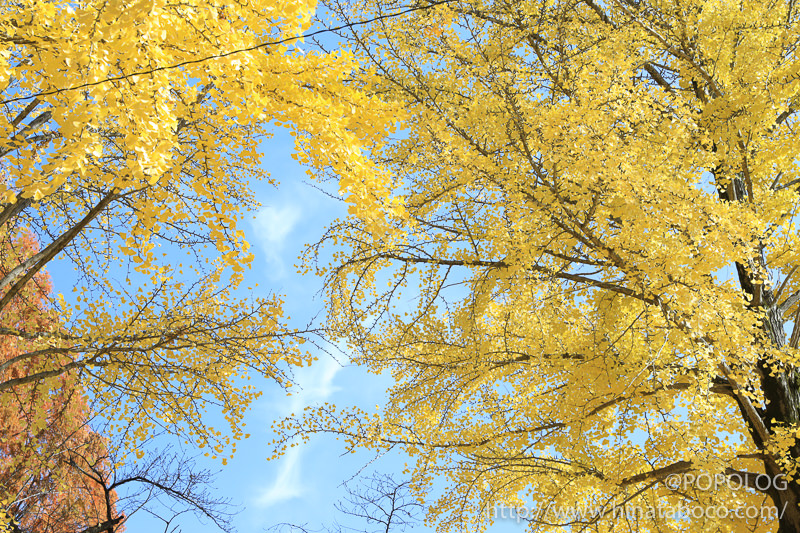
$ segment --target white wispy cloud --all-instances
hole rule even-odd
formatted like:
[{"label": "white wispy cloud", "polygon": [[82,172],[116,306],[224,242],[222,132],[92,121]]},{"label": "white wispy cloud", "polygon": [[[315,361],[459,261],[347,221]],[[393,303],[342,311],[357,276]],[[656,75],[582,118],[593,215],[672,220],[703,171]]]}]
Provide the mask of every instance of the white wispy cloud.
[{"label": "white wispy cloud", "polygon": [[[285,247],[287,238],[300,220],[302,215],[302,211],[299,206],[292,204],[287,204],[279,207],[268,206],[259,210],[253,222],[255,240],[259,245],[266,256],[267,264],[269,268],[268,276],[273,279],[285,276]],[[294,256],[289,259],[294,261]]]},{"label": "white wispy cloud", "polygon": [[288,399],[288,406],[291,412],[297,412],[305,407],[325,400],[340,389],[333,384],[336,376],[343,366],[328,354],[323,353],[312,365],[295,371],[295,376],[298,387]]},{"label": "white wispy cloud", "polygon": [[256,506],[262,508],[266,508],[281,502],[300,497],[304,494],[304,489],[300,475],[300,459],[302,452],[301,448],[292,448],[283,456],[280,469],[274,481],[267,487],[261,490],[255,501]]},{"label": "white wispy cloud", "polygon": [[[309,367],[298,370],[295,377],[298,386],[284,404],[279,407],[279,417],[287,416],[293,413],[300,413],[305,407],[325,401],[339,389],[334,384],[335,377],[342,368],[338,362],[328,355],[324,354]],[[275,478],[265,487],[259,491],[254,503],[259,507],[263,509],[291,499],[300,498],[306,494],[307,490],[302,478],[302,455],[305,447],[299,446],[287,451],[279,463],[279,469]]]}]

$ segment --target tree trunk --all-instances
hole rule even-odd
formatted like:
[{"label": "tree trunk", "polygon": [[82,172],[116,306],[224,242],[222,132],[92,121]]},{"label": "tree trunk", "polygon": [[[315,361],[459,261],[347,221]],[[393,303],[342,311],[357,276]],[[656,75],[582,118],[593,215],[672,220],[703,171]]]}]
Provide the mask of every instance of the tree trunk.
[{"label": "tree trunk", "polygon": [[[768,434],[773,434],[776,426],[797,424],[800,420],[800,373],[792,367],[780,372],[775,372],[766,359],[760,359],[757,364],[761,377],[760,384],[766,404],[756,410]],[[766,316],[763,325],[768,341],[773,347],[782,348],[787,344],[784,328],[784,320],[773,292],[764,285],[754,283],[754,268],[748,269],[743,263],[736,263],[737,274],[742,290],[750,296],[751,307],[762,309]],[[778,533],[800,533],[800,483],[792,481],[776,485],[776,480],[783,480],[784,472],[771,456],[764,456],[764,471],[771,480],[770,487],[766,491],[777,508],[779,519]],[[745,201],[746,191],[743,179],[737,176],[724,188],[719,189],[720,198],[732,202]],[[766,450],[765,443],[745,414],[744,406],[740,403],[739,407],[749,428],[751,437],[759,449]],[[765,273],[768,267],[762,249],[750,265]],[[788,450],[793,459],[800,460],[800,446],[796,444]]]}]

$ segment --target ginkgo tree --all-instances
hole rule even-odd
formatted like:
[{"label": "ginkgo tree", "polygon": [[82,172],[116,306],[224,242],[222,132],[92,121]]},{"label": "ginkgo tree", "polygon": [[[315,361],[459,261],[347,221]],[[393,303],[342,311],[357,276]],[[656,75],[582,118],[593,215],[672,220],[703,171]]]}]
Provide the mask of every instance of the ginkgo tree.
[{"label": "ginkgo tree", "polygon": [[[259,164],[271,124],[290,126],[297,137],[300,155],[309,164],[336,170],[342,177],[343,194],[353,184],[377,183],[372,164],[358,148],[364,139],[389,127],[394,117],[359,88],[342,84],[354,66],[352,53],[305,53],[292,45],[309,25],[315,2],[302,0],[239,2],[141,0],[22,1],[0,5],[0,239],[12,243],[9,253],[17,261],[0,275],[0,332],[9,342],[24,341],[25,349],[0,367],[0,394],[67,375],[86,391],[93,411],[111,422],[116,441],[141,456],[140,444],[156,433],[171,433],[216,455],[229,453],[243,434],[241,414],[259,393],[243,379],[254,372],[287,386],[290,367],[308,362],[281,321],[281,300],[275,296],[241,300],[235,293],[253,257],[238,225],[242,215],[256,204],[248,184],[267,175]],[[12,304],[55,257],[75,266],[74,295],[55,294],[45,303],[59,319],[43,328],[17,319]],[[13,234],[22,230],[33,232],[42,248],[34,252],[14,246]],[[227,432],[209,426],[201,414],[213,404],[229,421]],[[48,425],[44,409],[30,421],[30,431],[39,432]]]},{"label": "ginkgo tree", "polygon": [[[376,141],[369,150],[391,192],[378,203],[335,224],[314,251],[334,250],[335,260],[316,265],[327,281],[330,334],[351,346],[354,361],[395,377],[387,402],[375,414],[325,406],[283,421],[277,452],[292,438],[322,431],[336,432],[354,445],[381,448],[401,446],[416,459],[411,468],[420,496],[437,497],[428,518],[442,530],[476,531],[501,518],[499,505],[517,509],[532,531],[800,531],[800,269],[798,135],[800,16],[796,2],[696,0],[454,0],[428,10],[354,29],[348,39],[363,61],[359,83],[403,111],[404,131],[388,142]],[[329,5],[345,20],[389,12],[399,6],[395,0],[355,0]]]}]

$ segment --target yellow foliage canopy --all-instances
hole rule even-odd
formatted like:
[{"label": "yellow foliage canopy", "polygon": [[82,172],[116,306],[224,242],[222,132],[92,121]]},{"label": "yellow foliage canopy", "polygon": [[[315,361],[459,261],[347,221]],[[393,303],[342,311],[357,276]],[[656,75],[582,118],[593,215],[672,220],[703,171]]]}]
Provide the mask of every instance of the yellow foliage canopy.
[{"label": "yellow foliage canopy", "polygon": [[[376,222],[353,215],[332,229],[328,241],[338,252],[336,265],[327,271],[330,328],[356,351],[356,360],[377,372],[391,370],[396,380],[388,402],[375,417],[326,408],[283,423],[286,435],[327,429],[367,446],[403,445],[416,459],[413,478],[423,492],[434,475],[444,475],[450,486],[431,508],[430,518],[443,530],[480,530],[491,522],[495,505],[525,506],[534,531],[746,531],[800,531],[799,435],[800,431],[800,237],[797,232],[798,182],[799,15],[794,2],[697,0],[458,1],[359,30],[352,41],[377,77],[363,79],[387,102],[407,109],[406,132],[391,145],[372,150],[373,160],[391,170],[393,187]],[[343,14],[385,12],[394,2],[369,0],[335,5]],[[710,476],[716,486],[667,483],[674,476]],[[769,475],[771,485],[754,483],[758,473]],[[548,515],[546,509],[589,513]],[[612,511],[630,505],[634,514]],[[681,505],[692,514],[675,517]]]},{"label": "yellow foliage canopy", "polygon": [[[354,64],[350,54],[305,53],[274,42],[294,38],[308,26],[315,3],[298,0],[239,2],[139,0],[25,1],[0,4],[0,156],[4,177],[0,185],[0,233],[11,236],[14,227],[29,227],[40,239],[42,251],[24,256],[0,281],[0,313],[9,313],[9,303],[56,255],[67,255],[78,271],[72,303],[60,296],[51,301],[63,323],[46,330],[5,327],[0,334],[29,340],[30,352],[15,359],[26,374],[15,377],[7,367],[0,376],[0,391],[69,373],[76,375],[94,400],[93,409],[115,422],[131,450],[155,432],[177,433],[218,454],[241,434],[240,415],[258,393],[241,379],[252,370],[286,384],[285,368],[307,362],[280,321],[281,303],[278,298],[236,299],[234,293],[253,257],[237,224],[243,211],[256,205],[247,185],[262,176],[259,143],[268,136],[267,124],[273,120],[294,128],[308,163],[336,170],[344,183],[378,183],[359,147],[362,140],[389,126],[391,114],[358,90],[341,83]],[[205,425],[200,416],[208,401],[222,409],[232,429],[227,435]]]}]

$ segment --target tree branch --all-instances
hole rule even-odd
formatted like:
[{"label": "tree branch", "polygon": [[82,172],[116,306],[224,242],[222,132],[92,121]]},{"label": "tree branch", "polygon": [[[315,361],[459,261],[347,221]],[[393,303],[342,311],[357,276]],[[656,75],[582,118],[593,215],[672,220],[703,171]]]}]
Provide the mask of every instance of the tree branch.
[{"label": "tree branch", "polygon": [[95,218],[119,195],[112,190],[104,196],[76,225],[66,231],[43,250],[28,259],[10,271],[0,282],[0,292],[13,283],[0,301],[0,311],[5,308],[27,282],[53,258],[61,251]]}]

